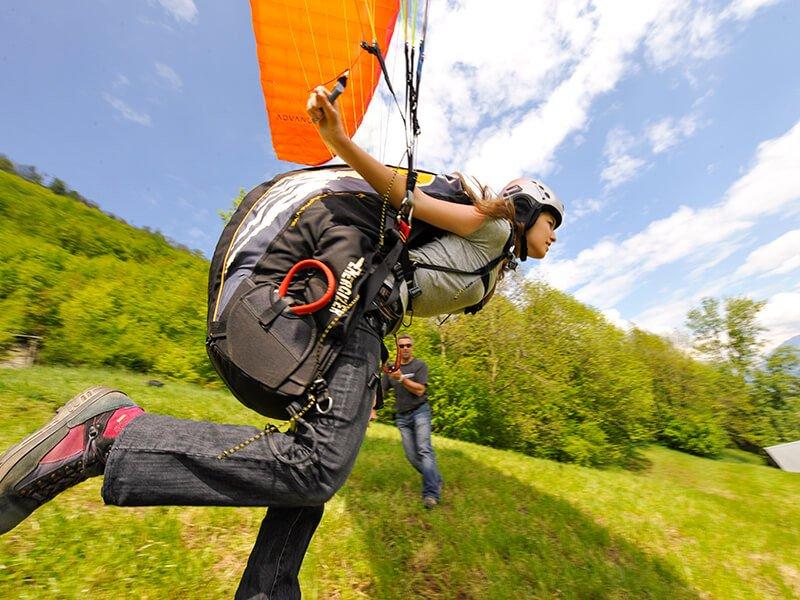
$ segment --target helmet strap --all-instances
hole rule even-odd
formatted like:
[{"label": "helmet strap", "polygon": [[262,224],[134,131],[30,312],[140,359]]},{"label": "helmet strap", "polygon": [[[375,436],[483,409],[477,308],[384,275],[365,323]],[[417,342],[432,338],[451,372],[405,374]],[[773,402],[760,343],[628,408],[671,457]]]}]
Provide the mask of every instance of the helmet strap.
[{"label": "helmet strap", "polygon": [[528,256],[527,249],[527,243],[524,233],[520,244],[519,253],[520,253],[519,258],[520,262],[525,262]]},{"label": "helmet strap", "polygon": [[542,211],[541,205],[531,213],[531,214],[524,226],[522,231],[520,243],[520,262],[524,262],[528,256],[527,240],[526,236],[527,232],[535,223]]}]

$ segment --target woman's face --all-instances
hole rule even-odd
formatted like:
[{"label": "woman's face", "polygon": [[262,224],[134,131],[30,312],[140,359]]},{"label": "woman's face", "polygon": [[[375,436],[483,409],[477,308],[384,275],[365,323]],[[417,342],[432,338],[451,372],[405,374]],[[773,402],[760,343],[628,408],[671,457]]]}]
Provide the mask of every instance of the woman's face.
[{"label": "woman's face", "polygon": [[552,214],[546,211],[542,211],[532,227],[529,228],[525,235],[527,244],[528,256],[538,259],[544,258],[551,244],[556,242],[557,238],[555,233],[556,219]]}]

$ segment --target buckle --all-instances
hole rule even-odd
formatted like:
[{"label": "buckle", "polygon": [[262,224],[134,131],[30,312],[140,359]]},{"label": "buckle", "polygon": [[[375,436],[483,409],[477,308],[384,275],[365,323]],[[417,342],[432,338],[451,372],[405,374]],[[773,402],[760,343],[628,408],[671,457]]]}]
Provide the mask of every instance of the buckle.
[{"label": "buckle", "polygon": [[[316,403],[317,411],[322,414],[328,413],[331,409],[333,404],[333,400],[328,389],[327,382],[322,378],[317,378],[311,385],[308,392],[309,400],[312,400]],[[322,407],[320,403],[327,400],[327,404],[324,409]]]},{"label": "buckle", "polygon": [[385,319],[379,308],[376,309],[364,314],[363,318],[367,325],[381,338],[385,336],[387,328],[387,324]]}]

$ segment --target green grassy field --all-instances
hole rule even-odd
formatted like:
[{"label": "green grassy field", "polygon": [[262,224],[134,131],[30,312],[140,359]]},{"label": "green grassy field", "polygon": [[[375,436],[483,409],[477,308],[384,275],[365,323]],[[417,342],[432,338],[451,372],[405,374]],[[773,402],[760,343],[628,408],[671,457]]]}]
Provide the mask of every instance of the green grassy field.
[{"label": "green grassy field", "polygon": [[[800,477],[765,467],[749,455],[730,451],[718,462],[656,448],[645,451],[639,471],[597,470],[555,463],[445,439],[434,439],[446,484],[444,504],[427,513],[419,502],[419,479],[403,457],[396,430],[373,423],[351,479],[328,506],[301,573],[304,598],[451,599],[602,598],[800,598]],[[97,477],[61,495],[0,540],[0,598],[231,599],[263,515],[263,509],[157,507],[130,509],[103,506],[99,495],[100,481]],[[146,377],[118,371],[38,367],[30,370],[0,370],[0,449],[4,449],[50,418],[56,408],[72,395],[97,382],[121,387],[149,411],[220,422],[260,424],[259,417],[243,408],[225,392],[170,382],[163,388],[146,387]]]}]

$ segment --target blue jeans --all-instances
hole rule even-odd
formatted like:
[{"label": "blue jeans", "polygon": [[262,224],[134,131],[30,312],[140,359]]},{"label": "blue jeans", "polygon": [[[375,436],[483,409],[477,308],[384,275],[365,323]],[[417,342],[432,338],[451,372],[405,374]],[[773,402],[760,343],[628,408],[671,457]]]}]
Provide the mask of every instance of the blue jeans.
[{"label": "blue jeans", "polygon": [[419,407],[407,413],[396,415],[396,423],[401,435],[404,452],[409,462],[423,476],[422,497],[432,497],[439,500],[442,480],[438,468],[435,453],[432,446],[431,435],[431,422],[432,414],[430,406],[427,402]]},{"label": "blue jeans", "polygon": [[363,440],[371,411],[372,393],[369,384],[379,365],[380,339],[374,330],[362,321],[350,336],[326,378],[334,402],[328,412],[311,411],[303,418],[314,430],[299,425],[296,433],[272,433],[253,442],[225,459],[217,458],[221,452],[238,444],[259,432],[258,428],[192,421],[145,413],[129,424],[112,446],[106,467],[102,493],[106,503],[122,506],[185,505],[240,506],[269,506],[235,597],[239,600],[283,600],[301,598],[297,577],[307,547],[322,516],[324,503],[342,486],[350,473]]}]

